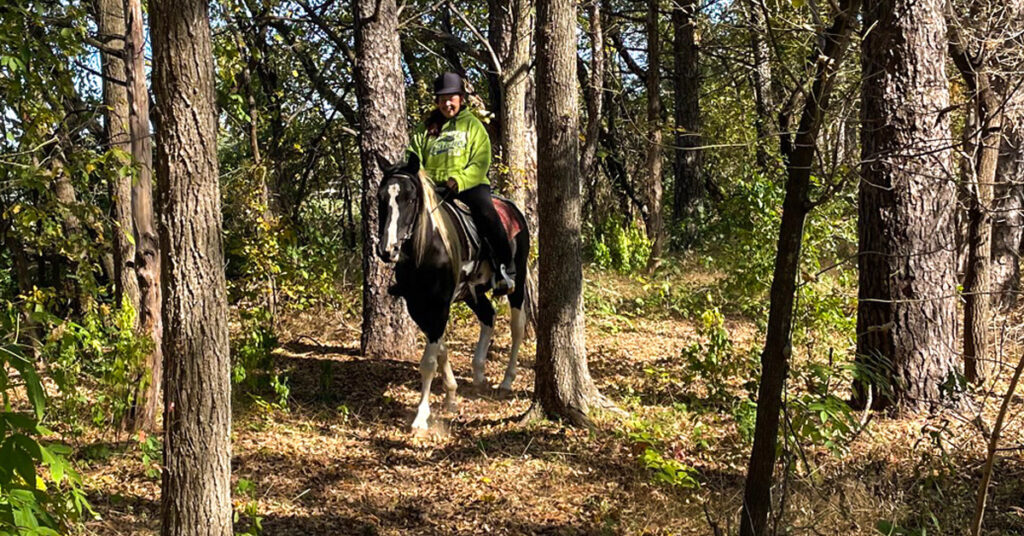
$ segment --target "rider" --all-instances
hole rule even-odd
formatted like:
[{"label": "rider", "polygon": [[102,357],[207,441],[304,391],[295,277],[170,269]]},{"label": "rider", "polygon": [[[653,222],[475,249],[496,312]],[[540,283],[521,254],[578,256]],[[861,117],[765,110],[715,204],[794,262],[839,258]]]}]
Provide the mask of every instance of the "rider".
[{"label": "rider", "polygon": [[424,170],[435,183],[446,187],[445,199],[455,197],[468,206],[473,220],[480,234],[490,247],[495,274],[494,295],[502,295],[513,291],[515,270],[510,246],[501,221],[493,205],[487,173],[491,160],[491,145],[488,134],[479,119],[464,105],[467,93],[461,76],[452,72],[443,72],[434,82],[435,108],[413,134],[408,152],[416,154]]}]

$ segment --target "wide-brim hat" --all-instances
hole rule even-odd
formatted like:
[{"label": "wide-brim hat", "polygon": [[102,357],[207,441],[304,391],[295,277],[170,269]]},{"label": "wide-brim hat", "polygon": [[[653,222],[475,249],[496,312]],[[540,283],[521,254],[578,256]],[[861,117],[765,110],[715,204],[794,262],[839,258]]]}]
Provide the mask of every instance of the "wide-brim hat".
[{"label": "wide-brim hat", "polygon": [[453,72],[444,72],[435,79],[434,84],[434,96],[457,94],[465,94],[465,89],[462,77],[458,74]]}]

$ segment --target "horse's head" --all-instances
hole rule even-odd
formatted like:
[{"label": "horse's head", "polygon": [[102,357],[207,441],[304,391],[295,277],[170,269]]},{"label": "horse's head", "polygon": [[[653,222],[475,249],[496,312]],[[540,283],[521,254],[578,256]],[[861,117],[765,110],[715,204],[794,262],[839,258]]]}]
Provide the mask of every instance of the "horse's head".
[{"label": "horse's head", "polygon": [[397,262],[403,244],[412,237],[418,213],[420,196],[419,169],[419,160],[415,155],[411,155],[406,163],[397,165],[384,165],[387,163],[379,163],[384,172],[384,177],[377,191],[378,209],[378,255],[384,262]]}]

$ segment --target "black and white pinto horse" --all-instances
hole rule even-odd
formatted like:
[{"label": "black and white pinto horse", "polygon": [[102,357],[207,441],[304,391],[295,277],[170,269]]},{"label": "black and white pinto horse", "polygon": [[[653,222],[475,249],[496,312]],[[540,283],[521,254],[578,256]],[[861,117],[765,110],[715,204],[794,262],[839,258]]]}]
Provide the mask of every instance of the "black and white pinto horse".
[{"label": "black and white pinto horse", "polygon": [[[480,321],[480,335],[472,361],[474,387],[481,390],[485,385],[484,365],[494,326],[495,310],[485,293],[491,289],[493,272],[486,246],[479,237],[468,211],[442,200],[433,183],[419,168],[419,162],[413,155],[405,165],[383,166],[385,175],[377,192],[379,225],[377,253],[384,262],[395,263],[396,283],[389,290],[390,294],[404,298],[409,314],[426,336],[427,342],[420,364],[422,388],[417,414],[412,424],[413,433],[427,431],[430,412],[429,399],[431,383],[438,370],[442,370],[445,393],[445,411],[455,411],[456,382],[449,359],[444,337],[452,304],[460,300],[468,305]],[[523,336],[526,320],[523,309],[526,289],[527,261],[530,240],[526,222],[520,210],[510,200],[494,197],[495,206],[502,218],[512,248],[516,272],[514,291],[510,294],[512,343],[508,364],[499,389],[509,391],[516,374],[517,356]]]}]

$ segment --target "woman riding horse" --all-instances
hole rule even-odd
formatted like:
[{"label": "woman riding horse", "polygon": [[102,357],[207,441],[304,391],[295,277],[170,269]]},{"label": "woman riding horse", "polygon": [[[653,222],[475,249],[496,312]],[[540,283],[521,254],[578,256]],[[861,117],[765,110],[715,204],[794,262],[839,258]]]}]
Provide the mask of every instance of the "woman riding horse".
[{"label": "woman riding horse", "polygon": [[435,109],[415,131],[408,151],[417,156],[425,172],[437,185],[442,185],[449,191],[443,196],[446,200],[454,197],[468,206],[477,229],[489,247],[495,278],[492,293],[497,297],[514,291],[515,268],[509,243],[499,216],[493,205],[490,185],[487,176],[491,160],[491,145],[488,134],[482,124],[472,112],[463,106],[466,96],[466,92],[462,77],[454,72],[445,72],[434,81]]}]

